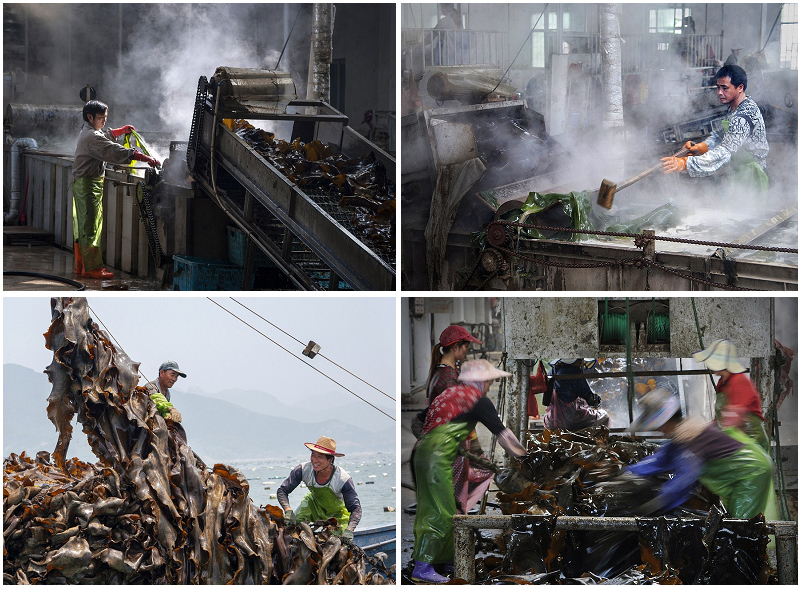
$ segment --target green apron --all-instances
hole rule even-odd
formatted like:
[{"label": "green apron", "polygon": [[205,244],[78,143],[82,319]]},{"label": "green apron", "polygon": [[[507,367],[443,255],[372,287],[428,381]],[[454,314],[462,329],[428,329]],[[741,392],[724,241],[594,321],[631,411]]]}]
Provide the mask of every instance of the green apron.
[{"label": "green apron", "polygon": [[349,523],[350,513],[345,507],[344,500],[338,497],[329,487],[330,482],[333,478],[333,474],[326,484],[321,487],[309,486],[309,492],[303,499],[295,512],[296,517],[300,521],[311,521],[326,520],[334,516],[342,532],[346,528]]},{"label": "green apron", "polygon": [[103,265],[101,246],[101,240],[103,223],[102,214],[102,204],[104,176],[84,177],[75,179],[73,185],[73,231],[75,240],[79,245],[85,270],[92,270]]},{"label": "green apron", "polygon": [[449,422],[436,427],[420,439],[414,454],[413,466],[416,478],[417,511],[414,523],[415,546],[412,558],[423,562],[436,564],[453,562],[454,553],[452,519],[456,512],[456,506],[453,488],[453,479],[452,464],[457,455],[458,447],[476,426],[476,421],[470,422]]},{"label": "green apron", "polygon": [[705,464],[699,481],[711,491],[721,497],[725,507],[732,517],[738,519],[749,519],[762,512],[766,520],[777,520],[778,516],[773,480],[773,468],[771,459],[752,439],[738,428],[732,427],[722,429],[728,435],[745,445],[731,456],[709,461]]},{"label": "green apron", "polygon": [[[767,455],[770,456],[771,450],[771,446],[765,430],[764,424],[760,417],[749,412],[744,423],[740,428],[742,430],[761,447]],[[718,420],[721,413],[727,402],[727,396],[722,392],[717,392],[715,403],[715,414]]]},{"label": "green apron", "polygon": [[[742,147],[737,152],[732,155],[729,172],[730,177],[734,184],[739,188],[758,193],[766,193],[769,185],[769,180],[766,173],[747,150]],[[727,119],[722,119],[722,128],[725,133],[728,133],[730,121]]]}]

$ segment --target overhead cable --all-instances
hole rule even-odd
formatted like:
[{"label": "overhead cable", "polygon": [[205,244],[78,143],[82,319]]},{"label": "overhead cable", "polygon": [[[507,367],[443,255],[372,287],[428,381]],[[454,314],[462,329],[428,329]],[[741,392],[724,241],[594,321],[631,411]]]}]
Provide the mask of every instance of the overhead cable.
[{"label": "overhead cable", "polygon": [[232,312],[209,297],[207,299],[238,320],[286,352],[312,369],[344,389],[365,403],[372,407],[392,420],[396,422],[396,419],[367,400],[357,394],[348,388],[314,366],[292,352]]},{"label": "overhead cable", "polygon": [[[356,375],[321,353],[317,353],[317,355],[325,359],[365,384],[379,392],[393,401],[396,401],[396,399],[382,390]],[[242,303],[234,298],[230,299],[246,309],[284,334],[295,340],[295,341],[304,346],[307,344],[279,327]]]}]

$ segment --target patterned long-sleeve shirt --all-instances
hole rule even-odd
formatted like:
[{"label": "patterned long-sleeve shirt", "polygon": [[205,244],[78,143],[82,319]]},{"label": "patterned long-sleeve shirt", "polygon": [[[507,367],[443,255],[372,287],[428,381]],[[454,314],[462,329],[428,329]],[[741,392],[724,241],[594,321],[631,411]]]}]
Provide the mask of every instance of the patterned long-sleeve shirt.
[{"label": "patterned long-sleeve shirt", "polygon": [[689,175],[693,177],[711,176],[730,162],[733,156],[741,149],[747,151],[759,165],[766,172],[766,160],[769,149],[764,122],[760,109],[752,98],[746,97],[733,112],[729,112],[727,118],[729,122],[727,131],[715,132],[705,140],[709,150],[704,155],[688,157],[686,169]]}]

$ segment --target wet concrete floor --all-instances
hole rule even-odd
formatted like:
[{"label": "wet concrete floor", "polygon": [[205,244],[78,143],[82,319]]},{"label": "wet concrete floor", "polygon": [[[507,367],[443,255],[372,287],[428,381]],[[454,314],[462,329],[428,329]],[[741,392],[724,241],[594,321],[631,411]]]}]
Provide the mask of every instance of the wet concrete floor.
[{"label": "wet concrete floor", "polygon": [[[39,241],[31,241],[27,243],[18,243],[3,246],[3,271],[20,271],[40,273],[73,280],[85,285],[85,290],[96,291],[122,291],[161,290],[161,285],[154,280],[135,277],[108,266],[106,267],[116,275],[112,280],[100,280],[81,277],[73,274],[74,262],[73,253]],[[45,277],[3,276],[3,291],[76,291],[78,287]]]}]

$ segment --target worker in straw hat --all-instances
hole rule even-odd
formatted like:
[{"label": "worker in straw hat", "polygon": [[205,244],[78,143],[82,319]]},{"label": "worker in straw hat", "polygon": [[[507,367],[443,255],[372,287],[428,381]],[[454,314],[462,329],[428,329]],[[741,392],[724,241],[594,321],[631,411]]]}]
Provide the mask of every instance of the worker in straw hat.
[{"label": "worker in straw hat", "polygon": [[442,583],[450,580],[435,570],[436,564],[445,571],[452,570],[454,554],[452,520],[457,508],[453,485],[453,462],[458,452],[458,448],[480,421],[496,436],[500,445],[513,457],[523,457],[527,452],[515,436],[502,422],[493,403],[486,396],[494,380],[511,374],[494,367],[487,359],[465,361],[458,378],[459,383],[440,394],[433,402],[428,410],[422,435],[415,448],[412,457],[417,499],[417,510],[414,525],[415,545],[413,555],[415,562],[412,579],[419,582]]},{"label": "worker in straw hat", "polygon": [[[284,512],[287,522],[294,524],[298,521],[309,521],[326,520],[332,517],[336,517],[342,539],[352,541],[355,530],[361,518],[362,510],[352,477],[343,469],[334,463],[336,457],[343,457],[344,454],[336,452],[336,440],[322,435],[315,443],[303,443],[311,452],[310,460],[295,467],[277,490],[277,498]],[[295,512],[291,508],[288,496],[302,481],[310,491],[304,498]]]},{"label": "worker in straw hat", "polygon": [[753,383],[745,374],[746,368],[738,359],[735,346],[730,340],[720,339],[713,342],[704,350],[693,354],[693,358],[699,362],[704,362],[708,369],[721,378],[716,385],[716,398],[715,407],[716,419],[721,426],[739,428],[756,441],[766,453],[770,454],[770,443],[764,427],[765,420],[761,407],[761,400]]},{"label": "worker in straw hat", "polygon": [[763,513],[767,520],[777,518],[771,459],[752,439],[736,428],[722,428],[715,422],[709,422],[696,418],[682,418],[679,399],[673,393],[664,389],[657,389],[644,395],[638,402],[644,410],[628,429],[632,432],[639,432],[659,430],[669,437],[669,441],[654,454],[626,468],[625,473],[641,476],[669,473],[673,476],[662,485],[658,495],[639,510],[642,515],[667,512],[678,507],[689,499],[698,482],[720,497],[725,508],[732,518],[747,519]]}]

